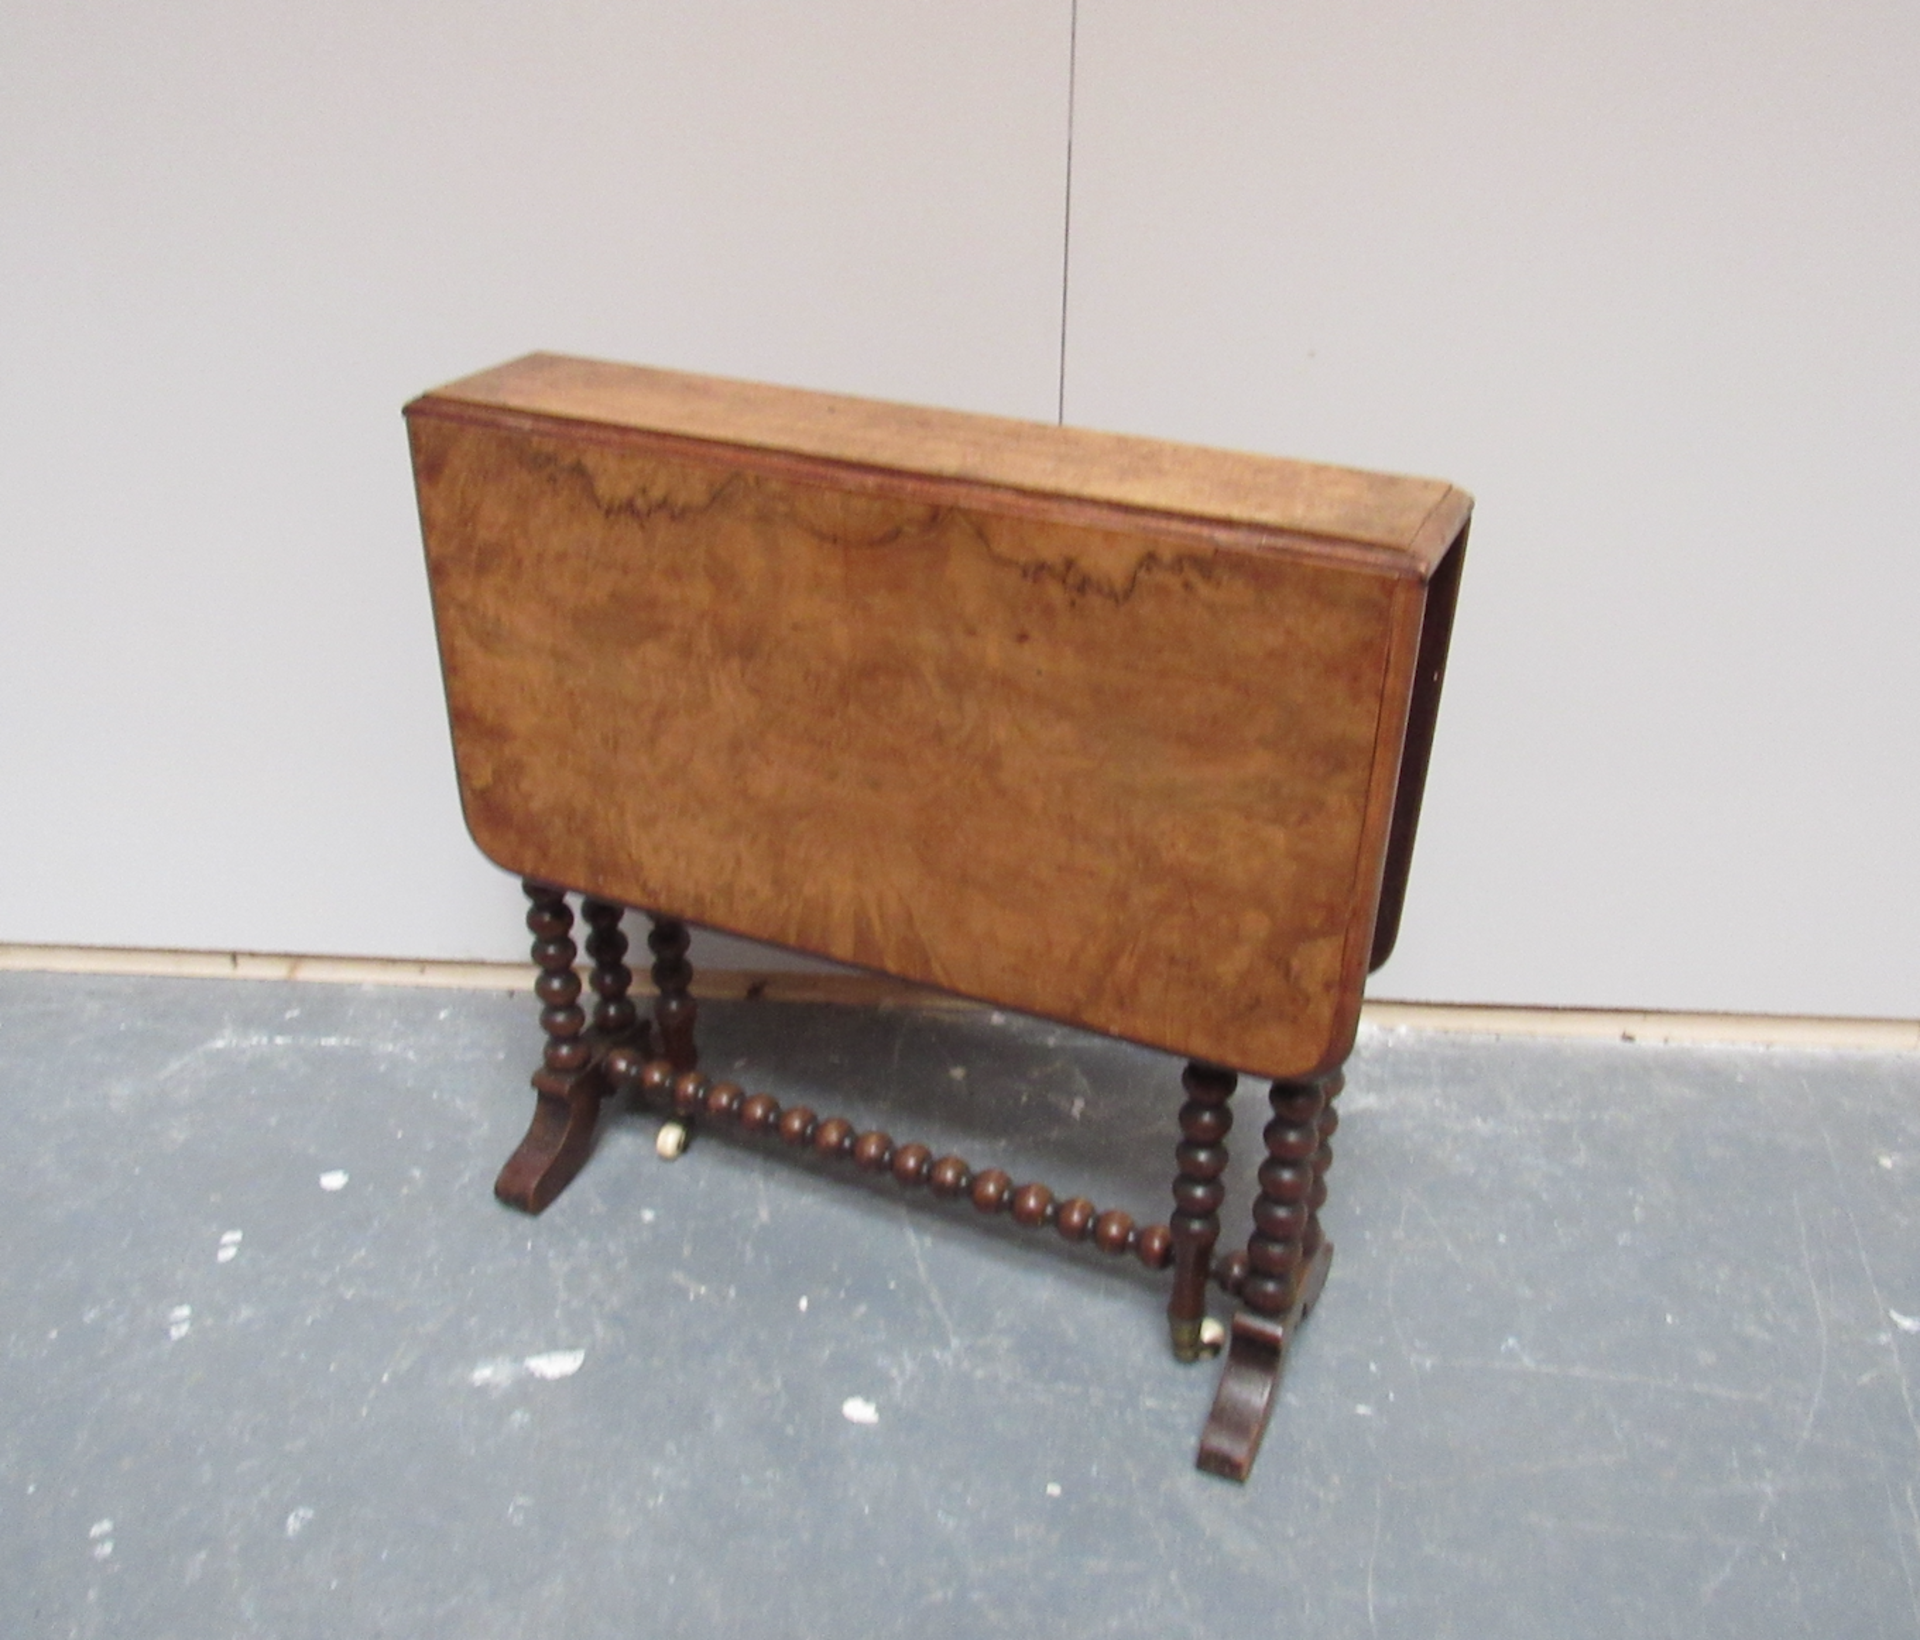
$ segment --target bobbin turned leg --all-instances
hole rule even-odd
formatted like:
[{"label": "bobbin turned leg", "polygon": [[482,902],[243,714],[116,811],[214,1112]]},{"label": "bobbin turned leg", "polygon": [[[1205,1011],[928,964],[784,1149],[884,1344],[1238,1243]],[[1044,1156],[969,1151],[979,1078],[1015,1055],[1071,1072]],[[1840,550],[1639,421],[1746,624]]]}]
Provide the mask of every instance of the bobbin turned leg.
[{"label": "bobbin turned leg", "polygon": [[1234,1317],[1227,1357],[1197,1458],[1199,1469],[1244,1482],[1250,1472],[1269,1421],[1288,1344],[1323,1287],[1333,1250],[1320,1230],[1318,1210],[1326,1198],[1325,1174],[1331,1159],[1330,1137],[1337,1122],[1330,1105],[1343,1083],[1337,1072],[1322,1081],[1274,1082],[1269,1096],[1274,1114],[1263,1133],[1268,1155],[1259,1172],[1260,1190],[1254,1209],[1255,1230],[1248,1244],[1240,1310]]},{"label": "bobbin turned leg", "polygon": [[644,1055],[647,1044],[635,1004],[628,995],[633,975],[624,960],[630,943],[620,926],[625,909],[617,904],[589,897],[582,900],[582,913],[591,930],[584,947],[594,964],[589,982],[596,996],[592,1018],[593,1033],[605,1044],[624,1042],[640,1033],[637,1046]]},{"label": "bobbin turned leg", "polygon": [[1170,1223],[1174,1253],[1174,1284],[1167,1311],[1174,1355],[1182,1361],[1194,1361],[1204,1354],[1201,1335],[1213,1249],[1221,1232],[1218,1211],[1226,1191],[1220,1180],[1229,1156],[1224,1142],[1233,1122],[1229,1101],[1238,1081],[1234,1073],[1195,1061],[1188,1064],[1181,1080],[1188,1097],[1178,1114],[1182,1139],[1175,1152],[1179,1171],[1172,1189],[1176,1207]]},{"label": "bobbin turned leg", "polygon": [[[693,971],[685,956],[691,940],[685,925],[677,919],[649,913],[653,924],[647,942],[655,960],[650,974],[658,992],[655,1009],[661,1052],[674,1071],[683,1075],[695,1071],[698,1060],[694,1031],[698,1008],[689,991]],[[691,1110],[664,1123],[656,1139],[656,1152],[664,1159],[672,1160],[683,1153],[691,1132]]]},{"label": "bobbin turned leg", "polygon": [[582,985],[573,967],[577,949],[570,935],[574,917],[562,890],[528,879],[522,886],[532,904],[525,920],[535,937],[531,956],[540,970],[534,989],[542,1004],[541,1023],[547,1034],[542,1067],[531,1077],[538,1101],[528,1132],[495,1181],[495,1194],[502,1202],[533,1214],[541,1212],[577,1173],[589,1154],[601,1096],[607,1091],[586,1033],[587,1015],[577,1004]]},{"label": "bobbin turned leg", "polygon": [[1303,1260],[1310,1270],[1318,1260],[1321,1266],[1320,1282],[1314,1286],[1305,1300],[1306,1308],[1311,1309],[1324,1282],[1326,1261],[1320,1258],[1324,1248],[1330,1258],[1319,1216],[1328,1199],[1327,1174],[1333,1160],[1332,1137],[1340,1123],[1335,1101],[1345,1086],[1343,1073],[1335,1072],[1322,1083],[1324,1093],[1318,1125],[1319,1143],[1315,1152],[1307,1229],[1303,1237]]},{"label": "bobbin turned leg", "polygon": [[685,957],[691,940],[686,925],[675,918],[651,914],[652,927],[647,940],[654,959],[650,975],[658,992],[654,1013],[661,1037],[661,1051],[679,1073],[696,1069],[698,1056],[693,1035],[698,1007],[688,992],[694,972]]}]

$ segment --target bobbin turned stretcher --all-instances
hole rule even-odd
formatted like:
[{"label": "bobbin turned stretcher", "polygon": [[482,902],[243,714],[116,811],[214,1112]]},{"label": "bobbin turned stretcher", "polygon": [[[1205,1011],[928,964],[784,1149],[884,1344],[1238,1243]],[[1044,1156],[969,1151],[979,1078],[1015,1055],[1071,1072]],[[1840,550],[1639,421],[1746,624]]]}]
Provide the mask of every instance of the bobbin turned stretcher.
[{"label": "bobbin turned stretcher", "polygon": [[[502,1201],[539,1213],[586,1161],[601,1099],[632,1088],[682,1119],[730,1123],[1172,1273],[1169,1324],[1176,1354],[1198,1357],[1210,1282],[1239,1300],[1199,1466],[1243,1480],[1266,1427],[1288,1341],[1321,1290],[1331,1254],[1319,1224],[1338,1094],[1367,976],[1391,951],[1404,894],[1472,502],[1447,484],[537,354],[426,394],[406,408],[463,808],[480,849],[526,881],[546,1045],[532,1126],[495,1184]],[[797,1108],[700,1074],[686,951],[690,921],[1162,1049],[1187,1059],[1170,1220],[1154,1224]],[[1216,1257],[1236,1072],[1272,1081],[1252,1231],[1244,1249]],[[646,910],[657,998],[648,1020],[630,995],[624,910]],[[568,892],[581,895],[593,997],[584,1009]]]}]

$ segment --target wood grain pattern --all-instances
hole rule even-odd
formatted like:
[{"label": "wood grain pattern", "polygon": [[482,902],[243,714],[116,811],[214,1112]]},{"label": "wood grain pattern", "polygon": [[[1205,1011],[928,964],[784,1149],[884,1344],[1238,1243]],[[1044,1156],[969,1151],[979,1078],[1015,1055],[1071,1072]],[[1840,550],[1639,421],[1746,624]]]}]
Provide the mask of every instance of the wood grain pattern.
[{"label": "wood grain pattern", "polygon": [[1422,574],[1429,572],[1457,533],[1469,499],[1443,481],[1402,477],[1121,435],[537,353],[445,386],[429,396],[441,408],[460,403],[534,417],[563,419],[725,445],[736,458],[745,449],[938,480],[1285,532],[1402,555]]},{"label": "wood grain pattern", "polygon": [[[794,431],[804,395],[618,372],[535,360],[415,401],[408,414],[464,808],[482,851],[517,873],[1267,1076],[1309,1076],[1339,1063],[1352,1041],[1372,935],[1426,591],[1416,542],[1469,505],[1446,486],[1345,474],[1236,456],[1218,471],[1286,470],[1260,507],[1221,502],[1201,520],[1151,510],[1232,493],[1227,481],[1169,456],[1117,466],[1134,502],[1047,429],[927,412],[849,413],[814,405],[832,435]],[[728,425],[784,450],[723,448]],[[1079,496],[1040,497],[1043,473],[1082,485]],[[656,400],[692,402],[663,433]],[[1040,449],[1022,468],[1012,428]],[[969,455],[961,429],[985,427]]]}]

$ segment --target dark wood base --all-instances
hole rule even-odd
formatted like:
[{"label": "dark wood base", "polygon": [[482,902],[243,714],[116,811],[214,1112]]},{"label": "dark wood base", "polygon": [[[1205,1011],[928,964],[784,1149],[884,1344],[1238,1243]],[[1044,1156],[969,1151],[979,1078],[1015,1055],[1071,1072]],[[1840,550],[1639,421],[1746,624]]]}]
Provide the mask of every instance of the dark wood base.
[{"label": "dark wood base", "polygon": [[497,1177],[493,1190],[499,1201],[530,1214],[540,1214],[581,1170],[590,1153],[600,1102],[609,1089],[605,1074],[597,1063],[575,1072],[556,1072],[543,1068],[535,1072],[531,1082],[538,1096],[534,1116],[526,1134]]},{"label": "dark wood base", "polygon": [[577,1175],[591,1152],[600,1103],[610,1090],[607,1055],[629,1045],[646,1052],[649,1031],[627,994],[632,975],[624,960],[629,944],[620,929],[623,907],[588,896],[581,907],[591,931],[586,943],[595,1000],[591,1017],[579,1004],[583,986],[573,964],[580,951],[571,937],[574,919],[565,889],[530,877],[522,883],[530,904],[526,925],[535,938],[531,953],[539,973],[533,989],[543,1005],[540,1020],[547,1037],[542,1065],[530,1078],[538,1099],[528,1131],[495,1180],[495,1196],[505,1204],[534,1215],[542,1212]]},{"label": "dark wood base", "polygon": [[1227,1193],[1220,1177],[1229,1161],[1225,1141],[1233,1123],[1228,1102],[1238,1081],[1232,1071],[1191,1061],[1182,1076],[1188,1098],[1179,1111],[1180,1141],[1176,1148],[1177,1175],[1173,1185],[1174,1209],[1170,1225],[1175,1257],[1173,1287],[1167,1309],[1171,1345],[1176,1359],[1192,1363],[1210,1352],[1203,1337],[1208,1286],[1212,1275],[1213,1251],[1221,1232],[1218,1211]]},{"label": "dark wood base", "polygon": [[947,1198],[967,1197],[981,1214],[1009,1213],[1015,1223],[1174,1273],[1168,1315],[1174,1355],[1189,1362],[1218,1349],[1219,1329],[1205,1315],[1208,1286],[1220,1286],[1241,1301],[1196,1465],[1203,1471],[1244,1482],[1252,1468],[1271,1415],[1288,1344],[1323,1289],[1333,1251],[1319,1229],[1341,1075],[1273,1084],[1253,1232],[1245,1248],[1215,1260],[1235,1073],[1194,1061],[1185,1070],[1170,1224],[1137,1224],[1130,1214],[1077,1197],[1061,1200],[1039,1181],[1019,1184],[997,1167],[977,1172],[963,1160],[801,1107],[783,1111],[775,1099],[699,1073],[686,927],[655,913],[649,943],[658,995],[651,1024],[628,997],[627,942],[619,927],[624,908],[603,900],[583,900],[596,1001],[591,1019],[583,1008],[567,892],[549,883],[526,881],[546,1043],[543,1066],[531,1077],[538,1098],[531,1125],[494,1184],[499,1201],[538,1215],[564,1190],[589,1158],[602,1100],[623,1091],[669,1106],[678,1133],[703,1120],[768,1137]]},{"label": "dark wood base", "polygon": [[1242,1308],[1233,1318],[1230,1340],[1215,1399],[1202,1437],[1196,1462],[1200,1470],[1244,1483],[1249,1476],[1268,1425],[1284,1367],[1287,1346],[1317,1300],[1326,1281],[1333,1250],[1330,1243],[1323,1243],[1307,1268],[1293,1306],[1282,1317],[1268,1317]]}]

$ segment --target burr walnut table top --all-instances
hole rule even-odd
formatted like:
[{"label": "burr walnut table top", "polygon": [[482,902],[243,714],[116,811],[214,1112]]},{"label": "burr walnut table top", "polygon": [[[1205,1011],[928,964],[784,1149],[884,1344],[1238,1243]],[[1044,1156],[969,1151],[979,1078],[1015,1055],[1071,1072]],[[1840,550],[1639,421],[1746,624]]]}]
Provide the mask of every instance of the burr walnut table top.
[{"label": "burr walnut table top", "polygon": [[1296,1077],[1338,1064],[1350,1043],[1378,922],[1397,916],[1470,499],[1447,484],[538,354],[426,394],[407,409],[463,808],[481,850],[511,871],[1263,1075]]}]

